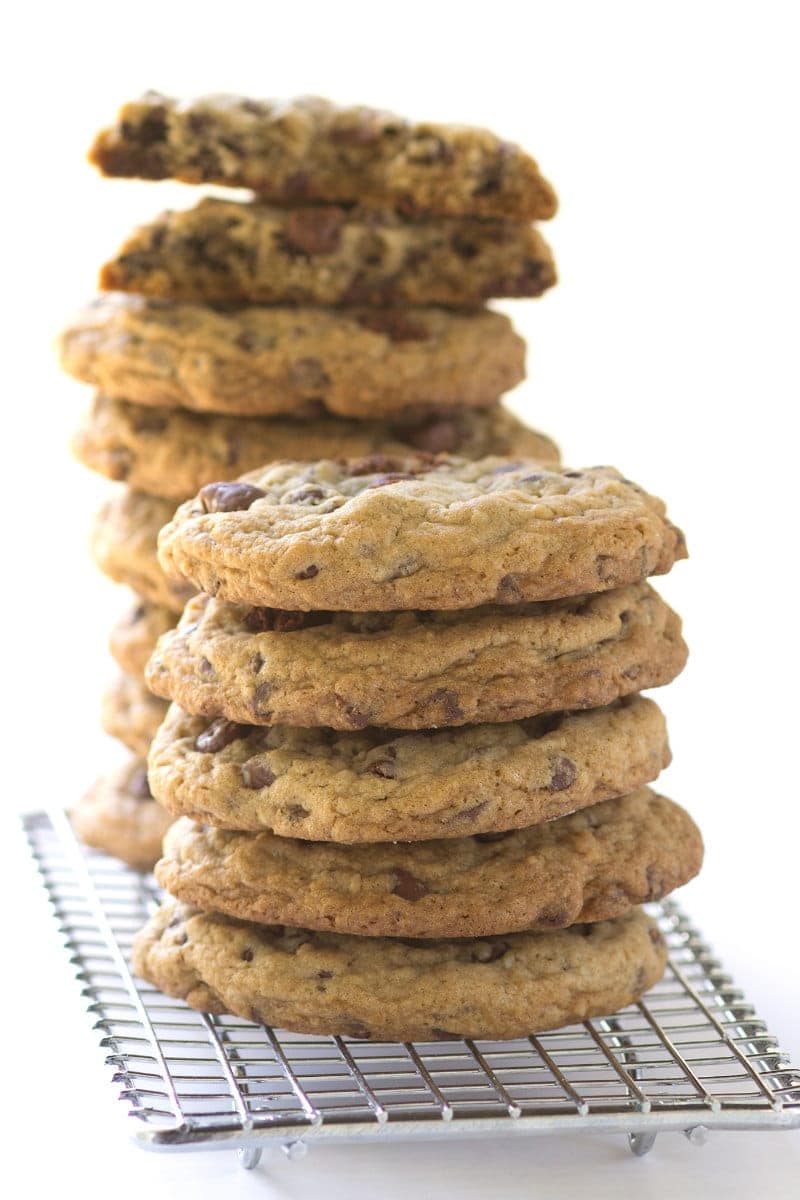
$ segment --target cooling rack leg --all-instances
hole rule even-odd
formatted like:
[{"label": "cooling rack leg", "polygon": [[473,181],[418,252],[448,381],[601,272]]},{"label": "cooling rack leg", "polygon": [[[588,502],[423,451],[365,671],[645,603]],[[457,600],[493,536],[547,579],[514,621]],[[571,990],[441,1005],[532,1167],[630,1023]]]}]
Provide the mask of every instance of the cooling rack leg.
[{"label": "cooling rack leg", "polygon": [[237,1150],[237,1156],[240,1167],[246,1170],[252,1170],[257,1167],[261,1159],[262,1153],[261,1148],[249,1146],[242,1147]]},{"label": "cooling rack leg", "polygon": [[652,1148],[655,1142],[657,1134],[653,1133],[631,1133],[628,1135],[630,1151],[637,1157],[645,1156]]}]

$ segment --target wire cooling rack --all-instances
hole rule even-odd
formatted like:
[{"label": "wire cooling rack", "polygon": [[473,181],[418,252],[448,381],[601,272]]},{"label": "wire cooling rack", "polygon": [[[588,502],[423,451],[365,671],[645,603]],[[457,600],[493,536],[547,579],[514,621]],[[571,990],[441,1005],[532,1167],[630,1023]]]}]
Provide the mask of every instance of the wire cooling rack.
[{"label": "wire cooling rack", "polygon": [[800,1076],[678,906],[669,901],[653,908],[671,949],[667,975],[640,1002],[617,1013],[560,1030],[516,1040],[385,1043],[292,1034],[235,1018],[203,1015],[133,979],[128,966],[132,938],[159,900],[156,885],[112,859],[79,846],[63,814],[38,812],[23,818],[26,835],[113,1071],[134,1122],[135,1141],[152,1150],[236,1147],[243,1167],[255,1167],[266,1146],[280,1146],[292,1158],[300,1158],[314,1141],[538,1134],[562,1129],[627,1133],[633,1154],[646,1154],[660,1131],[682,1130],[699,1145],[710,1128],[775,1130],[800,1126]]}]

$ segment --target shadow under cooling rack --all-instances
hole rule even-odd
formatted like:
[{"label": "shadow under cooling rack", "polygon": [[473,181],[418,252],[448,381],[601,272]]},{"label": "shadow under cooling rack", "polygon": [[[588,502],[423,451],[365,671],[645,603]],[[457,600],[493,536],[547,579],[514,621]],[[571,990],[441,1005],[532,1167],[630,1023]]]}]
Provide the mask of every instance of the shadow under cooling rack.
[{"label": "shadow under cooling rack", "polygon": [[152,1149],[239,1147],[242,1164],[254,1166],[264,1145],[280,1144],[291,1157],[300,1157],[314,1141],[544,1133],[563,1129],[628,1133],[633,1153],[646,1153],[659,1131],[677,1128],[701,1143],[708,1128],[779,1129],[800,1126],[800,1071],[792,1068],[763,1023],[674,902],[652,906],[671,949],[666,975],[641,1002],[606,1017],[520,1040],[383,1043],[288,1033],[235,1018],[201,1015],[132,978],[128,964],[132,938],[159,900],[156,885],[108,857],[80,848],[63,814],[39,812],[23,818],[26,835],[118,1084],[134,1121],[135,1139]]}]

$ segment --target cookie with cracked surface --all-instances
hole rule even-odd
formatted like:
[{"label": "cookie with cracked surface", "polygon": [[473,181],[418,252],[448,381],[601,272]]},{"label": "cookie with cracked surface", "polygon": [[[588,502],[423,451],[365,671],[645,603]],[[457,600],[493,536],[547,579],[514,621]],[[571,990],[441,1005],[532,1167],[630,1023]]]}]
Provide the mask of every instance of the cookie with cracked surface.
[{"label": "cookie with cracked surface", "polygon": [[176,504],[222,476],[236,476],[274,460],[366,457],[378,453],[393,454],[454,452],[465,458],[517,454],[549,464],[558,464],[559,450],[547,436],[527,428],[515,415],[501,405],[485,410],[455,410],[397,422],[351,421],[330,416],[301,420],[235,417],[145,406],[98,395],[73,440],[73,451],[86,466],[112,479],[126,482],[132,489],[173,499]]},{"label": "cookie with cracked surface", "polygon": [[175,898],[194,907],[250,921],[361,935],[421,938],[490,936],[503,933],[564,927],[618,917],[637,904],[658,900],[695,876],[702,862],[702,841],[697,827],[683,808],[646,788],[629,795],[611,799],[556,820],[500,834],[469,836],[456,839],[350,846],[296,840],[271,834],[212,829],[180,817],[165,839],[164,855],[154,870],[159,883]]},{"label": "cookie with cracked surface", "polygon": [[96,514],[90,540],[91,554],[99,569],[116,582],[128,585],[142,598],[152,604],[178,614],[196,590],[190,583],[166,577],[157,559],[157,539],[160,528],[174,515],[175,507],[172,501],[124,488],[107,499]]},{"label": "cookie with cracked surface", "polygon": [[250,473],[237,482],[209,484],[182,506],[158,536],[159,560],[167,576],[189,578],[200,590],[231,602],[298,610],[343,610],[464,609],[494,602],[540,601],[603,591],[667,572],[686,552],[683,535],[667,518],[664,504],[609,466],[575,470],[546,467],[536,461],[488,458],[472,461],[442,455],[435,458],[378,456],[361,460],[277,463]]},{"label": "cookie with cracked surface", "polygon": [[106,292],[82,310],[61,336],[61,362],[66,371],[111,396],[142,404],[246,416],[314,417],[324,414],[367,419],[389,419],[408,411],[463,407],[488,408],[524,378],[525,345],[506,316],[486,310],[465,314],[435,308],[395,309],[330,309],[306,307],[259,307],[221,308]]},{"label": "cookie with cracked surface", "polygon": [[154,800],[148,786],[146,764],[138,758],[97,781],[81,800],[70,810],[69,817],[78,837],[88,845],[120,859],[138,871],[150,871],[161,855],[163,838],[173,819]]},{"label": "cookie with cracked surface", "polygon": [[465,611],[374,613],[311,613],[276,611],[225,604],[201,595],[190,601],[176,629],[162,636],[146,671],[147,685],[158,695],[174,701],[191,714],[257,725],[319,726],[348,731],[373,726],[396,729],[422,729],[516,720],[547,712],[600,707],[626,695],[670,682],[684,666],[687,654],[679,619],[648,584],[642,583],[602,593],[549,602],[486,606]]},{"label": "cookie with cracked surface", "polygon": [[206,198],[189,210],[163,212],[151,223],[137,228],[100,272],[100,288],[168,299],[213,303],[410,306],[438,306],[473,310],[492,297],[538,297],[557,281],[551,251],[535,227],[511,220],[437,219],[410,222],[395,212],[327,206],[280,209],[261,204]]},{"label": "cookie with cracked surface", "polygon": [[168,811],[227,829],[268,830],[285,838],[352,843],[457,838],[535,825],[631,791],[655,779],[670,760],[665,720],[656,703],[637,694],[603,708],[535,717],[528,720],[414,734],[372,728],[346,734],[322,728],[262,727],[190,716],[173,704],[156,735],[149,751],[150,785]]},{"label": "cookie with cracked surface", "polygon": [[167,711],[167,703],[153,695],[138,679],[121,674],[104,692],[101,707],[101,724],[106,733],[122,742],[130,750],[141,758],[145,758],[154,736]]},{"label": "cookie with cracked surface", "polygon": [[610,921],[545,932],[509,934],[493,938],[420,941],[365,937],[259,925],[215,914],[202,913],[169,900],[136,936],[132,964],[137,974],[167,994],[185,1000],[192,1008],[214,1013],[232,1012],[249,1020],[303,1033],[336,1034],[372,1040],[454,1040],[462,1037],[508,1039],[612,1013],[636,1000],[662,976],[668,958],[665,943],[655,923],[639,908]]},{"label": "cookie with cracked surface", "polygon": [[408,214],[438,213],[443,215],[545,219],[554,215],[558,203],[551,185],[543,178],[535,161],[522,149],[481,128],[431,123],[412,123],[395,114],[363,106],[339,106],[316,96],[287,100],[253,99],[231,95],[210,95],[182,101],[152,91],[123,105],[114,124],[98,133],[89,152],[90,160],[107,176],[176,180],[247,188],[280,205],[318,201],[396,208]]},{"label": "cookie with cracked surface", "polygon": [[110,637],[110,651],[117,664],[124,673],[143,681],[146,665],[154,650],[160,636],[176,625],[176,615],[169,609],[141,600],[115,624]]}]

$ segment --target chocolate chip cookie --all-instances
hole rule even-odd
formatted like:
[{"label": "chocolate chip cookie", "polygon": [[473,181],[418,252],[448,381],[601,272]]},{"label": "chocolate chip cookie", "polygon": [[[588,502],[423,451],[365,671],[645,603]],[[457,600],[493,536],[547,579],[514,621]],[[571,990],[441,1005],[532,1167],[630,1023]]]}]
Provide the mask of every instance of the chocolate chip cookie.
[{"label": "chocolate chip cookie", "polygon": [[610,589],[668,571],[686,552],[683,535],[666,517],[664,504],[609,466],[582,470],[550,469],[533,460],[435,458],[375,456],[367,460],[274,463],[233,483],[209,484],[180,508],[159,536],[159,561],[168,576],[189,579],[201,590],[228,601],[293,610],[376,610],[468,608],[494,602],[539,601]]},{"label": "chocolate chip cookie", "polygon": [[702,860],[702,840],[691,818],[677,805],[645,788],[554,820],[523,829],[444,840],[350,846],[293,840],[266,832],[257,833],[212,829],[181,817],[166,837],[163,857],[155,868],[158,881],[178,901],[245,920],[361,935],[421,938],[479,937],[524,930],[543,930],[618,917],[635,905],[659,899],[697,874]]},{"label": "chocolate chip cookie", "polygon": [[248,416],[316,417],[325,413],[365,419],[390,419],[405,411],[457,407],[488,408],[524,377],[525,346],[506,316],[485,310],[465,315],[435,308],[395,309],[329,309],[306,307],[259,307],[221,308],[107,292],[83,309],[61,336],[61,362],[67,372],[112,396],[142,404]]},{"label": "chocolate chip cookie", "polygon": [[168,709],[166,703],[150,693],[140,681],[130,676],[120,675],[104,692],[101,708],[101,724],[106,733],[118,739],[135,754],[142,758],[146,757],[150,744]]},{"label": "chocolate chip cookie", "polygon": [[453,452],[465,458],[519,454],[551,465],[559,463],[559,450],[549,438],[528,428],[507,409],[499,405],[488,409],[444,411],[421,419],[391,422],[351,421],[330,416],[304,420],[235,417],[143,406],[98,395],[73,440],[73,451],[86,466],[112,479],[126,482],[133,489],[181,502],[212,481],[241,474],[274,460],[366,457],[377,453],[406,455],[410,452]]},{"label": "chocolate chip cookie", "polygon": [[344,731],[376,726],[398,729],[422,729],[516,720],[546,712],[599,707],[628,694],[670,682],[683,668],[687,653],[678,618],[648,584],[640,583],[606,592],[549,602],[495,605],[464,611],[372,613],[288,612],[228,605],[201,595],[190,601],[177,628],[162,636],[146,671],[147,685],[158,695],[173,700],[193,716],[222,717],[249,725],[323,726]]},{"label": "chocolate chip cookie", "polygon": [[552,931],[515,933],[492,938],[416,941],[316,932],[279,926],[262,926],[215,914],[202,913],[169,900],[136,937],[132,961],[136,973],[169,995],[185,1000],[192,1008],[214,1013],[232,1012],[249,1020],[303,1033],[336,1034],[371,1040],[454,1040],[462,1037],[508,1039],[615,1012],[637,999],[662,976],[668,958],[664,941],[655,923],[639,908],[613,920]]},{"label": "chocolate chip cookie", "polygon": [[100,273],[100,288],[169,299],[220,303],[401,306],[412,305],[472,309],[491,297],[539,296],[557,281],[551,250],[534,226],[510,220],[436,219],[409,221],[394,211],[323,206],[280,209],[261,204],[205,198],[190,210],[165,212],[130,236]]},{"label": "chocolate chip cookie", "polygon": [[553,216],[558,205],[552,188],[542,176],[535,161],[519,147],[481,128],[410,122],[394,114],[362,106],[341,107],[314,96],[276,102],[221,94],[182,101],[149,91],[139,99],[122,105],[115,124],[98,134],[88,157],[105,175],[151,179],[173,178],[190,183],[208,183],[247,188],[276,203],[294,205],[317,201],[397,208],[408,214],[438,213],[443,215],[545,219]]},{"label": "chocolate chip cookie", "polygon": [[124,488],[105,501],[95,517],[90,544],[93,558],[100,570],[116,582],[128,585],[142,598],[151,604],[177,614],[181,612],[186,601],[196,590],[190,583],[166,578],[159,564],[156,549],[159,530],[171,517],[175,511],[174,502]]},{"label": "chocolate chip cookie", "polygon": [[115,624],[110,637],[110,652],[123,673],[143,680],[146,665],[161,635],[176,625],[176,615],[169,609],[141,600]]},{"label": "chocolate chip cookie", "polygon": [[176,816],[184,814],[225,829],[269,830],[282,837],[349,843],[455,838],[534,825],[633,790],[655,779],[671,760],[664,718],[654,701],[633,695],[606,707],[571,713],[556,713],[517,722],[406,734],[371,728],[345,734],[323,728],[262,727],[192,716],[172,705],[149,750],[150,784],[162,805]]},{"label": "chocolate chip cookie", "polygon": [[136,870],[150,871],[161,855],[162,841],[172,819],[153,799],[148,787],[146,765],[136,758],[97,782],[71,810],[69,816],[76,833],[88,845],[120,859]]}]

